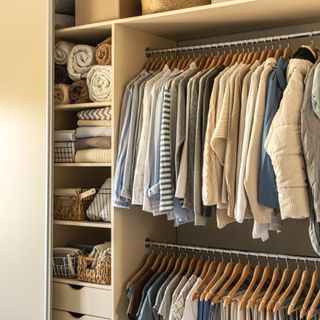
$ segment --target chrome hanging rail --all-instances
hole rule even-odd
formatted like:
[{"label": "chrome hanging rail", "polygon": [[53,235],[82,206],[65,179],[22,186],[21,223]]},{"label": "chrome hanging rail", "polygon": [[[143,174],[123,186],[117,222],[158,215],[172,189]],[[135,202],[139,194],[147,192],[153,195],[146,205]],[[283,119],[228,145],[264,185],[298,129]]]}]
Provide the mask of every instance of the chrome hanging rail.
[{"label": "chrome hanging rail", "polygon": [[145,55],[148,57],[155,55],[179,53],[191,51],[204,50],[216,49],[226,47],[237,46],[245,44],[246,45],[252,45],[260,43],[265,43],[275,41],[280,41],[307,37],[311,37],[320,35],[320,31],[313,31],[309,32],[304,32],[284,35],[280,35],[267,37],[249,39],[236,41],[222,42],[210,44],[197,45],[191,46],[175,47],[171,48],[157,49],[145,48]]},{"label": "chrome hanging rail", "polygon": [[264,258],[268,259],[269,258],[278,260],[279,259],[286,260],[303,261],[304,263],[309,262],[320,263],[320,257],[302,256],[298,256],[281,254],[265,253],[249,251],[217,248],[199,246],[185,245],[169,243],[153,241],[153,240],[147,238],[145,241],[145,248],[157,248],[176,249],[180,249],[194,251],[209,253],[229,254],[238,256],[240,255],[248,257],[250,256],[260,258]]}]

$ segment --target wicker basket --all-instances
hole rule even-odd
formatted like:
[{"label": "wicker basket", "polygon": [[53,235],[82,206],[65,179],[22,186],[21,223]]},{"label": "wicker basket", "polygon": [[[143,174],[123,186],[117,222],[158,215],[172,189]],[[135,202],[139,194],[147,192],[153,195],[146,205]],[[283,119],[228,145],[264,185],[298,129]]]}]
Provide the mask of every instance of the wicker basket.
[{"label": "wicker basket", "polygon": [[142,8],[142,13],[144,14],[148,14],[162,12],[186,8],[210,4],[212,0],[141,0]]},{"label": "wicker basket", "polygon": [[[80,256],[78,259],[78,269],[77,267],[78,280],[93,283],[107,285],[111,284],[111,256],[96,258],[91,258]],[[94,262],[95,266],[93,268],[91,267]]]}]

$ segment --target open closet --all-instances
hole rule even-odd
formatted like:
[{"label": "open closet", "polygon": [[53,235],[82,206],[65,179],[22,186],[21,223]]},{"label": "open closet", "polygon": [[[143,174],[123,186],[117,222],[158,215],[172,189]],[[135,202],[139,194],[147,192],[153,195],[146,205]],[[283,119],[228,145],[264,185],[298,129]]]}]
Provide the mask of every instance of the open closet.
[{"label": "open closet", "polygon": [[[126,87],[144,68],[158,70],[177,57],[184,59],[184,71],[194,61],[201,62],[196,67],[213,61],[211,57],[233,53],[239,60],[253,51],[274,51],[273,56],[279,50],[283,56],[288,47],[293,54],[303,45],[314,45],[320,47],[320,3],[316,0],[293,0],[289,2],[272,0],[232,0],[215,2],[210,5],[162,13],[103,22],[56,30],[54,42],[65,41],[74,45],[83,44],[94,47],[111,37],[112,51],[110,94],[112,98],[104,101],[89,101],[78,103],[55,105],[52,111],[54,115],[54,130],[76,130],[80,111],[110,108],[110,116],[108,125],[111,135],[110,162],[76,162],[52,163],[53,177],[52,198],[58,196],[62,189],[80,189],[81,193],[93,190],[96,197],[108,178],[111,179],[109,195],[114,195],[118,180],[117,169],[120,152],[127,140],[122,140],[122,130],[126,108],[122,109]],[[127,209],[125,205],[110,206],[110,219],[95,221],[89,219],[88,214],[80,221],[55,219],[53,207],[51,214],[53,221],[53,248],[59,248],[77,244],[93,246],[107,242],[111,245],[108,255],[110,263],[110,283],[105,284],[79,280],[79,272],[72,278],[53,277],[53,298],[52,302],[53,320],[90,319],[126,319],[129,301],[127,289],[129,280],[138,272],[150,254],[150,246],[157,256],[167,251],[176,254],[168,268],[173,266],[181,253],[187,251],[190,256],[205,257],[196,274],[204,273],[206,256],[236,263],[241,260],[243,264],[235,277],[239,276],[250,259],[252,269],[259,266],[259,272],[270,265],[294,270],[301,265],[301,272],[308,265],[310,280],[319,263],[312,247],[309,236],[309,219],[289,219],[282,222],[281,233],[270,233],[268,241],[252,240],[252,220],[231,224],[222,229],[217,228],[216,216],[208,217],[204,225],[195,226],[193,222],[177,226],[164,215],[155,216],[149,212],[144,212],[141,207],[129,204]],[[92,260],[88,264],[88,274],[93,273],[91,266]],[[54,189],[59,192],[54,196]],[[137,148],[136,143],[130,147]]]}]

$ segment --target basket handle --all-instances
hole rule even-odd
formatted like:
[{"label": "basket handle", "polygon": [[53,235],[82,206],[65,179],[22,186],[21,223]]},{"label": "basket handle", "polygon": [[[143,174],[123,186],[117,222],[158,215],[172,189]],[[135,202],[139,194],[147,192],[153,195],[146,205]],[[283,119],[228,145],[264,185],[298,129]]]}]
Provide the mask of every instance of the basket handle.
[{"label": "basket handle", "polygon": [[80,194],[79,195],[79,199],[82,200],[86,198],[95,194],[96,194],[96,190],[97,189],[93,188],[91,189],[90,189]]}]

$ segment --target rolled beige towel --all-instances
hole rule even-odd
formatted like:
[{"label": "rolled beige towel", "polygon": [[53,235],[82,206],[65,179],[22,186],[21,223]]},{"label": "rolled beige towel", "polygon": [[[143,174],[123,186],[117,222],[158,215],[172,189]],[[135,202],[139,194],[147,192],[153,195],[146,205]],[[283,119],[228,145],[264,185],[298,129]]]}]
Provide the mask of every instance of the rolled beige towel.
[{"label": "rolled beige towel", "polygon": [[86,79],[89,92],[89,96],[90,100],[95,101],[111,101],[112,97],[112,71],[110,66],[94,65],[90,70],[88,74]]},{"label": "rolled beige towel", "polygon": [[96,59],[99,65],[111,65],[112,59],[112,39],[110,38],[107,39],[97,45],[96,50]]},{"label": "rolled beige towel", "polygon": [[88,88],[85,80],[77,80],[70,86],[69,90],[69,94],[71,103],[83,103],[90,102],[88,90]]},{"label": "rolled beige towel", "polygon": [[60,83],[55,85],[54,96],[54,100],[56,105],[70,104],[70,103],[69,91],[70,85]]},{"label": "rolled beige towel", "polygon": [[96,48],[92,46],[88,45],[76,45],[71,49],[68,59],[67,68],[69,76],[74,81],[86,78],[87,75],[92,66],[96,64],[95,54]]}]

